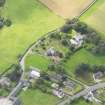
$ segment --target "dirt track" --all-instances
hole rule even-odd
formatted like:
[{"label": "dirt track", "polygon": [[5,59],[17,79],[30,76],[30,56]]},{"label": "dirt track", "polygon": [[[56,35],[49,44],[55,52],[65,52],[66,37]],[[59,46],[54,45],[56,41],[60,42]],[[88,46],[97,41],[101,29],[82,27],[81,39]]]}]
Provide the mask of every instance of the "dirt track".
[{"label": "dirt track", "polygon": [[38,0],[40,1],[45,5],[51,10],[57,14],[58,15],[63,17],[64,18],[72,18],[79,15],[93,0]]}]

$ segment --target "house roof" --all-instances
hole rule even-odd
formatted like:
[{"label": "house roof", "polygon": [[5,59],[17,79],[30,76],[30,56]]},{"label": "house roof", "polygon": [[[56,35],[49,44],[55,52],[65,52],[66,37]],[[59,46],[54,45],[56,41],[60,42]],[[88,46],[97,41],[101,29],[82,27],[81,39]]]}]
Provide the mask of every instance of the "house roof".
[{"label": "house roof", "polygon": [[95,73],[94,74],[95,78],[101,78],[103,75],[104,74],[100,71]]},{"label": "house roof", "polygon": [[71,44],[78,45],[77,41],[73,40],[75,39],[70,39]]},{"label": "house roof", "polygon": [[0,100],[0,105],[13,105],[13,102],[7,98],[1,97]]},{"label": "house roof", "polygon": [[30,76],[34,78],[35,77],[40,77],[40,73],[37,71],[33,70],[30,72]]}]

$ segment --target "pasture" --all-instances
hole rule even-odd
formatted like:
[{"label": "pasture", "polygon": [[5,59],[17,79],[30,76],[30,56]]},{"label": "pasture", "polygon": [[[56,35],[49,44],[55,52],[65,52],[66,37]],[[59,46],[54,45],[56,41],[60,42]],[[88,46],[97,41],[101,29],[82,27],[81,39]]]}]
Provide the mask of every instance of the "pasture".
[{"label": "pasture", "polygon": [[76,16],[78,16],[90,3],[94,0],[38,0],[40,1],[45,5],[51,10],[57,14],[58,15],[64,18],[68,18],[71,19]]},{"label": "pasture", "polygon": [[44,34],[57,28],[63,24],[64,22],[65,21],[61,18],[52,13],[50,10],[43,5],[37,0],[7,0],[7,1],[4,8],[3,7],[1,13],[4,18],[9,18],[12,22],[12,26],[10,27],[4,27],[4,28],[0,30],[0,72],[4,71],[7,68],[12,64],[17,63],[18,61],[18,56],[24,53],[24,52],[30,44],[31,44],[39,38]]},{"label": "pasture", "polygon": [[104,29],[105,25],[104,22],[105,24],[105,0],[97,0],[95,4],[83,15],[80,19],[89,25],[94,29],[99,32],[102,36],[104,36],[105,39],[105,27]]},{"label": "pasture", "polygon": [[33,55],[28,55],[25,61],[26,70],[27,70],[31,67],[37,68],[41,70],[46,71],[48,68],[48,66],[51,62],[51,60],[44,56],[42,56],[38,54],[31,54]]},{"label": "pasture", "polygon": [[55,105],[58,101],[59,99],[56,97],[55,96],[43,93],[42,92],[38,90],[33,90],[35,89],[32,90],[28,89],[27,91],[21,93],[20,96],[20,97],[23,101],[23,103],[22,101],[23,105]]},{"label": "pasture", "polygon": [[73,55],[72,55],[68,61],[66,61],[68,62],[64,64],[65,67],[69,75],[74,76],[75,70],[75,69],[78,65],[82,63],[86,63],[92,65],[104,65],[105,63],[105,56],[97,56],[96,54],[96,56],[89,52],[84,49],[82,49],[78,51]]}]

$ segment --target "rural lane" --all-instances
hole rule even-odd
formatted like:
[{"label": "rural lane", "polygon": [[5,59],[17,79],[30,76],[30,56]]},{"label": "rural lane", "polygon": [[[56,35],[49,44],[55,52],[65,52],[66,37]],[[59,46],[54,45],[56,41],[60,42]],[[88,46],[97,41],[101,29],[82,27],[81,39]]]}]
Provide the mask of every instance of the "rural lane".
[{"label": "rural lane", "polygon": [[72,96],[70,96],[65,100],[57,104],[58,105],[65,105],[70,104],[70,102],[81,97],[86,95],[90,92],[92,92],[98,89],[105,88],[105,82],[101,83],[99,83],[92,86],[90,86],[87,88],[86,88],[82,91]]}]

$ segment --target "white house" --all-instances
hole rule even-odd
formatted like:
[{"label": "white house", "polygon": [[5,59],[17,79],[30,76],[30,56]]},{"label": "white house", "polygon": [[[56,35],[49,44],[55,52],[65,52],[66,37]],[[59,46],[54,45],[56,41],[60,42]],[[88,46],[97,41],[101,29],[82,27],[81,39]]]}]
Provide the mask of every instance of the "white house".
[{"label": "white house", "polygon": [[36,71],[37,70],[33,70],[31,71],[29,76],[32,78],[38,79],[40,76],[40,72]]},{"label": "white house", "polygon": [[78,43],[76,40],[72,39],[70,39],[70,41],[72,45],[76,45],[77,47]]},{"label": "white house", "polygon": [[71,39],[70,38],[70,43],[76,47],[77,48],[82,46],[84,37],[83,35],[78,34],[76,35]]},{"label": "white house", "polygon": [[63,89],[55,90],[54,88],[53,93],[54,95],[60,98],[63,98],[65,95],[62,90]]}]

